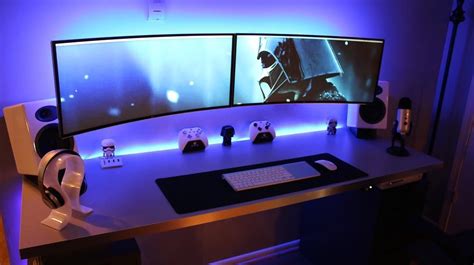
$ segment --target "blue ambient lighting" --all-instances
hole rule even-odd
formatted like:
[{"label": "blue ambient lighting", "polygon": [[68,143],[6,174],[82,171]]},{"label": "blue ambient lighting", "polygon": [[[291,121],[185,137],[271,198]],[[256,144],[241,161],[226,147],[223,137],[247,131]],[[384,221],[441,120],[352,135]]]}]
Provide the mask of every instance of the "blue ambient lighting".
[{"label": "blue ambient lighting", "polygon": [[[92,12],[87,9],[77,13],[82,15],[69,21],[57,35],[57,39],[74,39],[98,37],[163,34],[244,32],[287,33],[323,35],[347,35],[351,32],[361,32],[356,29],[367,29],[362,20],[356,20],[361,15],[352,9],[343,10],[341,18],[353,14],[353,19],[346,19],[350,21],[358,21],[358,23],[348,23],[344,20],[328,17],[323,10],[301,7],[298,12],[288,13],[288,6],[280,5],[272,7],[272,11],[262,13],[260,7],[253,1],[245,0],[237,3],[224,2],[218,6],[208,3],[197,5],[181,6],[166,17],[166,21],[158,27],[156,23],[148,21],[141,8],[119,7],[113,10],[99,9]],[[117,155],[123,155],[152,152],[174,149],[178,148],[176,141],[170,139],[171,135],[163,134],[163,142],[147,143],[133,141],[146,141],[141,138],[126,139],[117,150]],[[88,159],[102,157],[102,151],[94,149],[97,139],[118,135],[126,135],[133,133],[135,126],[118,128],[78,135],[82,154]],[[322,131],[326,130],[326,125],[295,126],[287,124],[285,128],[277,129],[277,137],[315,131]],[[178,86],[164,86],[177,91],[182,96],[177,100],[182,101],[184,95],[180,89],[193,89],[208,85],[191,76]],[[84,69],[79,75],[83,83],[96,82],[97,77],[88,69]],[[143,108],[142,103],[133,98],[120,108],[123,112],[136,108]],[[326,113],[334,114],[334,110],[339,113],[340,107],[332,105],[330,111],[325,108],[320,109],[321,115],[314,115],[316,121],[322,116],[326,117]],[[181,125],[187,123],[184,115],[171,122],[170,126],[175,129],[179,129]],[[222,138],[217,134],[208,134],[210,144],[221,144]],[[262,115],[262,109],[250,110],[241,116],[250,117]],[[144,122],[143,135],[147,136],[149,131],[153,131],[154,125]],[[232,141],[246,141],[250,139],[243,133],[242,137],[236,136]],[[217,126],[216,122],[211,119],[202,126]],[[149,81],[154,84],[161,85],[159,78]],[[78,100],[85,91],[81,90],[81,94],[77,93],[74,101]],[[342,114],[337,114],[338,119],[346,118]],[[266,119],[275,120],[271,113]],[[65,93],[65,101],[71,101]],[[165,100],[169,102],[165,91],[164,96]],[[283,23],[276,23],[283,18]],[[242,108],[238,113],[244,113]],[[226,55],[231,57],[231,52]],[[138,67],[144,67],[141,63]],[[105,113],[110,109],[106,108]]]},{"label": "blue ambient lighting", "polygon": [[[127,147],[117,150],[116,155],[120,156],[145,153],[178,149],[178,145],[176,141],[156,144],[140,145],[135,146]],[[308,133],[313,132],[324,131],[327,129],[327,125],[323,123],[313,125],[304,125],[280,128],[276,130],[277,137]],[[208,137],[209,145],[222,144],[222,137],[218,135],[212,135]],[[87,156],[82,156],[83,159],[92,159],[102,157],[102,152],[97,152]],[[234,137],[232,140],[235,142],[248,141],[250,137]],[[337,129],[343,128],[343,126],[338,126]]]},{"label": "blue ambient lighting", "polygon": [[[299,134],[314,132],[320,131],[324,131],[327,129],[327,125],[324,123],[319,123],[321,124],[307,125],[301,125],[293,127],[284,127],[276,130],[277,137],[280,136],[285,136]],[[337,128],[342,128],[342,126],[338,126]]]},{"label": "blue ambient lighting", "polygon": [[[134,146],[123,148],[122,150],[118,151],[116,155],[127,155],[145,153],[161,151],[177,149],[178,147],[177,143],[173,142],[168,142],[170,143],[150,144],[152,145],[140,146]],[[87,159],[99,157],[102,157],[102,152],[101,152],[87,158]]]}]

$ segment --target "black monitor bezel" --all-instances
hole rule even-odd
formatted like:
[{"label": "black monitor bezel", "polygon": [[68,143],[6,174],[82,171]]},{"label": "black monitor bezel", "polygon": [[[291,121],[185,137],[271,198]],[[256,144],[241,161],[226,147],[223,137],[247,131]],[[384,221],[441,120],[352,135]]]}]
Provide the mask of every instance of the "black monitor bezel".
[{"label": "black monitor bezel", "polygon": [[[51,41],[51,45],[53,66],[54,79],[56,98],[56,104],[58,111],[58,121],[59,134],[61,138],[65,138],[88,132],[118,125],[136,121],[159,117],[198,111],[218,109],[228,108],[232,107],[266,105],[291,104],[309,104],[314,103],[337,104],[343,103],[346,104],[367,104],[373,102],[376,97],[375,91],[376,85],[373,90],[373,100],[365,102],[359,101],[308,101],[286,102],[281,102],[234,104],[235,78],[236,57],[237,47],[237,40],[238,36],[260,36],[301,37],[326,38],[356,40],[362,40],[381,41],[382,46],[382,50],[378,67],[377,80],[377,84],[379,79],[383,55],[385,40],[380,38],[370,38],[352,37],[300,34],[285,34],[263,33],[196,33],[194,34],[165,34],[143,35],[121,36],[61,40],[55,40]],[[65,134],[63,130],[62,119],[63,119],[60,98],[61,100],[58,70],[56,48],[56,44],[93,41],[124,39],[153,38],[163,37],[197,37],[201,36],[226,36],[231,37],[232,42],[231,53],[231,63],[229,100],[227,105],[193,109],[144,116],[139,118],[130,119],[77,131],[71,133]]]},{"label": "black monitor bezel", "polygon": [[[376,79],[376,84],[372,91],[373,95],[372,101],[326,101],[322,100],[306,101],[280,102],[267,102],[269,103],[261,102],[253,103],[235,104],[233,99],[230,106],[232,107],[247,106],[267,105],[280,104],[309,104],[314,103],[337,104],[368,104],[374,102],[377,96],[375,92],[377,87],[380,75],[380,71],[382,62],[385,40],[380,38],[372,38],[350,37],[337,36],[319,35],[297,34],[284,34],[262,33],[237,33],[235,37],[235,46],[233,47],[237,52],[237,42],[239,36],[264,36],[287,37],[298,37],[321,38],[325,38],[351,40],[361,40],[376,41],[380,41],[382,46],[382,50],[380,56],[380,60],[378,64],[378,69]],[[233,78],[235,80],[235,65],[237,65],[237,59],[235,56],[232,60],[234,65]],[[235,82],[231,87],[231,94],[234,95],[235,86]]]},{"label": "black monitor bezel", "polygon": [[[51,45],[53,65],[54,78],[56,98],[56,106],[58,110],[58,123],[59,135],[61,138],[65,138],[92,131],[127,123],[137,121],[159,117],[190,112],[226,108],[230,107],[233,100],[232,87],[234,83],[233,72],[235,53],[235,46],[236,34],[222,33],[201,33],[197,34],[169,34],[147,35],[119,36],[110,37],[90,38],[79,39],[57,40],[51,41]],[[86,42],[93,41],[113,40],[122,39],[129,39],[169,37],[199,37],[202,36],[218,36],[231,37],[232,44],[231,45],[231,60],[230,85],[229,97],[227,105],[202,108],[190,109],[179,111],[157,114],[150,115],[137,118],[123,120],[118,122],[110,123],[103,125],[72,132],[73,133],[64,133],[63,126],[63,118],[61,104],[61,97],[59,79],[57,60],[56,45],[64,43]]]}]

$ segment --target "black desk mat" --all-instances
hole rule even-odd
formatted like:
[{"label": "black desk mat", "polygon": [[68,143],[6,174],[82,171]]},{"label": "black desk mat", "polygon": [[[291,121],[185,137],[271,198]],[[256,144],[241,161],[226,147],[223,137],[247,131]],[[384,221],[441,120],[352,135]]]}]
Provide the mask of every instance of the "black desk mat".
[{"label": "black desk mat", "polygon": [[[173,177],[156,179],[157,184],[174,209],[178,214],[182,214],[219,207],[250,201],[284,194],[328,185],[368,176],[368,174],[345,162],[327,153],[315,155],[247,166]],[[320,172],[322,176],[248,190],[236,192],[232,188],[222,177],[222,174],[227,173],[289,163],[300,161],[306,161]],[[328,160],[334,163],[339,168],[335,171],[330,171],[313,161],[321,159]]]}]

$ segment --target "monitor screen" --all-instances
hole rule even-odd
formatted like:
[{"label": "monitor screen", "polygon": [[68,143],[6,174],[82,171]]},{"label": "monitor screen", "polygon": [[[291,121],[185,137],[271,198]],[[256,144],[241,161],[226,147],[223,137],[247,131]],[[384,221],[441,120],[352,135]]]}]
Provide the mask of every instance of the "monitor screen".
[{"label": "monitor screen", "polygon": [[294,35],[266,35],[238,34],[236,44],[234,95],[233,105],[239,105],[267,103],[302,102],[331,102],[368,103],[374,100],[381,61],[384,40]]},{"label": "monitor screen", "polygon": [[230,106],[230,95],[233,35],[215,35],[197,35],[132,37],[65,41],[53,41],[52,46],[59,116],[60,132],[63,137],[130,121],[186,111]]}]

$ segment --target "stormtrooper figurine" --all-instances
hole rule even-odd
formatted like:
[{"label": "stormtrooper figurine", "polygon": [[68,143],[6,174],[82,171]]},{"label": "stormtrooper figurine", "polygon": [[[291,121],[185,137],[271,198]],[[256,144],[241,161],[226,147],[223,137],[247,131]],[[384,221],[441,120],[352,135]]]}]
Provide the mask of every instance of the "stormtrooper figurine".
[{"label": "stormtrooper figurine", "polygon": [[112,139],[105,139],[101,142],[103,153],[103,157],[106,158],[111,158],[115,157],[115,141]]}]

